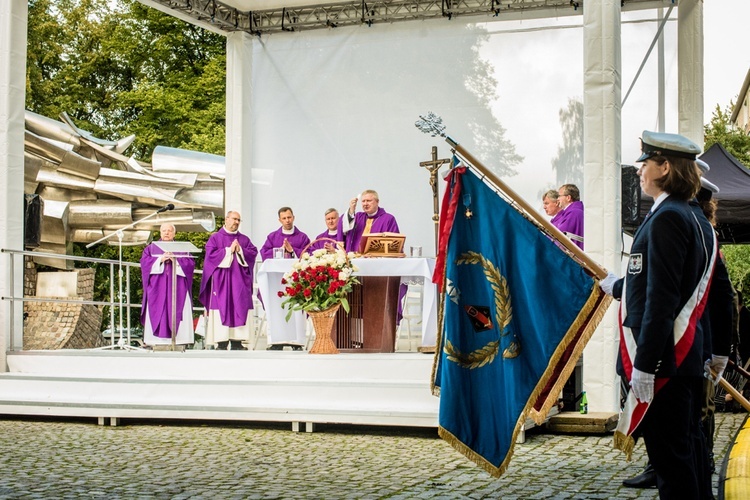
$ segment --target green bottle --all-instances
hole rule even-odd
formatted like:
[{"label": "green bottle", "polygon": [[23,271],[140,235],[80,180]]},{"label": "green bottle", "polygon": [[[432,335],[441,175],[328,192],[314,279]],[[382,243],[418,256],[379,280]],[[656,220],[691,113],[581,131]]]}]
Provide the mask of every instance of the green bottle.
[{"label": "green bottle", "polygon": [[588,412],[588,405],[587,398],[585,390],[582,394],[580,403],[579,408],[581,414],[587,414]]}]

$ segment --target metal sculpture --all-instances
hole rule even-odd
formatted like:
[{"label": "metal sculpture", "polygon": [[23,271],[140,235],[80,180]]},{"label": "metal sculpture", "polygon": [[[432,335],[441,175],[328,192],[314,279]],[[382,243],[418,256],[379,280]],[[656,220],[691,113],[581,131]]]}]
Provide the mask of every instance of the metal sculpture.
[{"label": "metal sculpture", "polygon": [[[151,165],[123,154],[136,138],[132,135],[116,141],[102,140],[77,127],[65,112],[58,121],[27,110],[25,114],[25,195],[39,195],[43,203],[40,242],[35,250],[47,253],[69,254],[73,243],[91,243],[132,223],[168,203],[176,207],[123,232],[123,245],[144,245],[150,242],[152,232],[165,222],[173,223],[179,231],[211,231],[215,229],[215,212],[224,213],[224,195],[225,159],[221,156],[181,149],[158,146],[153,152]],[[68,268],[70,260],[37,258],[37,262],[59,268]]]}]

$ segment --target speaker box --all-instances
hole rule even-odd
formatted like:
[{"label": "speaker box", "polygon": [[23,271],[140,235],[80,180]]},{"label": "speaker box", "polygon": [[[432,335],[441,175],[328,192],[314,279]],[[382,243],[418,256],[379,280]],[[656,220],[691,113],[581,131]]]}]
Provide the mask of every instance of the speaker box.
[{"label": "speaker box", "polygon": [[640,210],[641,206],[640,187],[640,181],[638,176],[636,167],[623,164],[621,176],[621,210],[622,224],[623,228],[632,227],[637,227],[641,221]]},{"label": "speaker box", "polygon": [[39,247],[41,243],[41,234],[43,211],[43,202],[41,198],[38,194],[25,194],[25,201],[24,234],[24,241],[25,249],[31,249]]}]

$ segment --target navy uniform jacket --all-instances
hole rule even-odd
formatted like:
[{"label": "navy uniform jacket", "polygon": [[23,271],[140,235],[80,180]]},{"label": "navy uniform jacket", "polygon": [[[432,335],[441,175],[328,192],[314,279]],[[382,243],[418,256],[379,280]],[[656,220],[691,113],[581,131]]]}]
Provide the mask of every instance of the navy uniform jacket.
[{"label": "navy uniform jacket", "polygon": [[[687,202],[668,196],[641,225],[633,239],[626,277],[626,298],[627,316],[622,324],[632,329],[637,345],[637,351],[633,366],[642,372],[655,373],[657,377],[684,376],[703,376],[703,336],[700,324],[696,326],[694,342],[680,367],[676,367],[673,333],[674,320],[696,288],[703,274],[708,257],[705,250],[703,234]],[[622,296],[622,279],[612,292],[615,297]],[[625,375],[620,354],[616,368],[621,376]]]},{"label": "navy uniform jacket", "polygon": [[[730,280],[726,266],[721,258],[717,258],[710,284],[707,306],[701,319],[701,325],[703,329],[704,343],[703,359],[710,359],[712,354],[726,356],[730,354],[732,338],[732,319],[734,303],[734,290]],[[703,213],[697,201],[691,201],[689,205],[699,221],[704,236],[709,243],[708,249],[709,255],[713,248],[713,241],[714,229]]]}]

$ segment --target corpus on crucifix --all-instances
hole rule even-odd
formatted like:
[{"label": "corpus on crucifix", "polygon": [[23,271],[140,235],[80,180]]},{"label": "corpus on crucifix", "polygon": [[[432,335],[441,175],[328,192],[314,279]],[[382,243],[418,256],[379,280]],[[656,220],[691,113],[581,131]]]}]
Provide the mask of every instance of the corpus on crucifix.
[{"label": "corpus on crucifix", "polygon": [[433,145],[431,152],[432,159],[428,161],[420,162],[420,167],[426,167],[430,174],[430,184],[432,188],[433,196],[433,216],[435,235],[435,250],[437,255],[438,245],[439,219],[439,200],[437,178],[437,174],[440,168],[451,161],[449,158],[439,159],[438,160],[437,147]]}]

